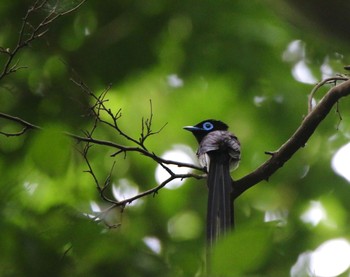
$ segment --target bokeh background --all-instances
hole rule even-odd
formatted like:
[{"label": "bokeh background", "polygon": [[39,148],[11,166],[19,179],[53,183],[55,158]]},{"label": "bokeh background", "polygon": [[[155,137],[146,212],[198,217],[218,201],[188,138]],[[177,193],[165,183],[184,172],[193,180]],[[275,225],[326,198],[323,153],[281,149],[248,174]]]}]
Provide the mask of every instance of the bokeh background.
[{"label": "bokeh background", "polygon": [[[104,214],[104,222],[121,225],[117,228],[109,228],[91,218],[108,207],[99,196],[92,178],[85,171],[87,167],[74,141],[60,134],[64,131],[81,135],[92,126],[91,118],[86,116],[92,101],[70,78],[82,80],[98,95],[112,84],[107,96],[109,107],[115,111],[122,109],[121,128],[136,139],[141,132],[141,118],[149,116],[151,99],[153,108],[153,129],[157,130],[167,123],[162,131],[145,143],[151,151],[172,159],[196,163],[194,154],[196,143],[193,137],[181,128],[208,118],[222,119],[239,138],[242,144],[242,162],[232,177],[239,178],[252,171],[268,158],[263,152],[275,150],[288,139],[301,122],[307,111],[307,97],[314,84],[323,79],[344,72],[343,66],[349,64],[350,42],[346,12],[350,4],[343,1],[183,1],[139,1],[88,1],[77,11],[61,18],[51,25],[47,34],[24,49],[17,57],[20,64],[27,67],[3,79],[0,85],[1,112],[16,116],[43,127],[45,131],[32,131],[18,137],[0,136],[0,229],[0,276],[202,276],[205,253],[205,215],[207,191],[204,180],[190,179],[167,186],[156,195],[141,198],[123,211],[116,209]],[[266,182],[261,183],[244,193],[236,202],[236,231],[217,247],[212,268],[227,276],[349,276],[350,189],[349,184],[350,161],[346,146],[350,136],[350,99],[343,99],[339,104],[342,121],[334,110],[319,127],[306,146]],[[89,157],[95,173],[101,182],[106,179],[115,161],[110,196],[120,200],[156,186],[164,176],[153,161],[136,154],[112,157],[113,149],[93,147]],[[0,47],[13,49],[16,45],[22,18],[34,1],[17,0],[0,2]],[[35,14],[31,22],[36,22],[57,5],[64,10],[75,5],[76,1],[49,1],[42,11]],[[108,128],[101,128],[96,135],[101,139],[130,144]],[[2,131],[17,131],[19,126],[1,118],[0,127]],[[320,91],[315,98],[316,103],[330,86]],[[5,55],[0,55],[1,71],[5,62]]]}]

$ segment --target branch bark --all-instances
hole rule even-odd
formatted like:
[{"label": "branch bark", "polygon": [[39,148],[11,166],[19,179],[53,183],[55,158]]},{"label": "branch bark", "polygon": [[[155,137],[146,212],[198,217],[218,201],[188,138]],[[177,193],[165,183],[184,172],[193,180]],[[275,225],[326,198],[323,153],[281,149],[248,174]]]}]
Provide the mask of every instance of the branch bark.
[{"label": "branch bark", "polygon": [[[233,183],[234,187],[233,197],[236,198],[253,186],[264,180],[268,180],[271,175],[272,175],[288,161],[300,148],[304,147],[311,136],[322,121],[328,114],[332,108],[343,97],[350,95],[350,79],[344,78],[346,81],[330,89],[317,105],[307,115],[303,120],[301,124],[291,137],[277,150],[273,152],[269,152],[271,158],[265,162],[254,171]],[[92,133],[81,136],[69,133],[65,134],[69,136],[77,141],[114,148],[118,150],[116,154],[131,152],[137,152],[140,154],[152,159],[163,167],[167,168],[166,165],[176,165],[180,167],[185,167],[203,172],[203,169],[195,165],[176,161],[167,160],[160,157],[146,149],[138,140],[133,140],[137,146],[129,146],[123,145],[110,141],[96,139],[92,137]],[[169,170],[170,177],[161,184],[147,191],[141,193],[123,201],[112,203],[116,206],[123,206],[139,198],[156,193],[169,182],[174,179],[196,178],[198,179],[203,178],[203,175],[198,175],[190,173],[186,174],[175,174]],[[41,129],[41,128],[22,119],[2,113],[0,113],[0,117],[17,123],[23,126],[24,130],[35,129]],[[340,80],[339,77],[335,77],[334,80]],[[315,89],[311,92],[314,96]],[[320,87],[319,83],[316,88]],[[327,83],[323,81],[322,84]]]},{"label": "branch bark", "polygon": [[31,129],[41,129],[40,127],[30,123],[18,117],[13,116],[0,112],[0,118],[3,118],[7,120],[12,121],[21,125],[22,125],[23,128],[19,131],[14,133],[12,132],[5,132],[0,130],[0,134],[9,137],[18,136],[22,135],[26,132]]},{"label": "branch bark", "polygon": [[261,181],[266,180],[280,168],[301,148],[305,146],[308,140],[322,121],[328,114],[332,108],[341,98],[350,95],[350,81],[347,77],[348,80],[330,89],[317,105],[308,114],[304,119],[299,127],[291,137],[276,151],[271,153],[271,158],[265,162],[254,171],[242,178],[234,182],[234,198],[236,198],[248,189]]},{"label": "branch bark", "polygon": [[86,1],[86,0],[81,1],[71,8],[67,10],[63,11],[58,11],[55,5],[42,19],[39,23],[34,26],[30,24],[29,20],[33,13],[40,11],[45,8],[48,1],[46,0],[37,0],[27,11],[25,15],[22,20],[22,24],[20,29],[18,38],[16,46],[12,49],[3,47],[0,47],[0,54],[7,56],[4,63],[2,70],[0,73],[0,81],[7,76],[19,70],[28,67],[19,65],[19,60],[14,61],[18,54],[21,50],[27,47],[35,40],[43,37],[49,30],[49,26],[55,21],[61,17],[69,14],[75,11],[81,7]]},{"label": "branch bark", "polygon": [[103,140],[96,139],[89,137],[84,137],[69,133],[65,133],[70,137],[75,139],[79,142],[84,142],[99,145],[106,146],[120,150],[120,154],[122,152],[137,152],[143,155],[152,159],[158,163],[168,164],[173,165],[175,165],[179,167],[185,167],[202,171],[204,170],[200,167],[192,164],[175,161],[164,159],[151,152],[140,147],[127,146],[119,144],[114,142]]}]

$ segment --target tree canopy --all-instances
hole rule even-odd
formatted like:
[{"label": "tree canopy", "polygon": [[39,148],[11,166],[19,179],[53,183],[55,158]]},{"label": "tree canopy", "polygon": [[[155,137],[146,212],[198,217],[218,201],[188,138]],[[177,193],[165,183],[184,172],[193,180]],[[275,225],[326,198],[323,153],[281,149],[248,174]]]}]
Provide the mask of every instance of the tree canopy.
[{"label": "tree canopy", "polygon": [[[181,127],[195,124],[207,118],[220,119],[228,124],[242,143],[242,159],[239,167],[233,174],[233,179],[238,180],[255,170],[289,139],[308,114],[308,97],[317,82],[330,77],[348,78],[343,67],[349,64],[348,39],[339,28],[332,32],[310,16],[310,10],[299,4],[292,7],[282,1],[140,1],[16,0],[1,2],[0,57],[0,195],[0,225],[2,230],[0,244],[0,276],[203,276],[205,249],[205,215],[207,191],[204,179],[195,157],[196,141]],[[213,258],[213,270],[224,276],[348,276],[350,265],[341,258],[350,256],[349,228],[349,178],[342,174],[341,168],[349,169],[349,160],[335,160],[335,156],[349,141],[350,130],[349,97],[344,97],[321,123],[306,144],[280,169],[264,181],[243,192],[235,202],[236,230],[217,246]],[[337,83],[323,84],[309,102],[314,105]],[[161,184],[170,176],[162,162],[178,174],[173,182]],[[327,257],[335,244],[337,249],[336,262]],[[169,160],[192,165],[193,168],[173,166]],[[347,4],[336,1],[334,5],[344,11]],[[321,1],[324,9],[318,12],[327,14],[326,1]],[[319,257],[325,254],[329,264]],[[143,197],[131,198],[148,191]]]}]

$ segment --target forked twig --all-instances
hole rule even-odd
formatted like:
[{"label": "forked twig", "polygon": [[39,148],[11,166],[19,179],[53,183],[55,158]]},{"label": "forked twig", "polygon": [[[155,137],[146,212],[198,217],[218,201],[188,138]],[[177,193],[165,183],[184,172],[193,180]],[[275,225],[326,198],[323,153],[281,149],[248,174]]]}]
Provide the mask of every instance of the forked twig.
[{"label": "forked twig", "polygon": [[81,7],[87,0],[82,0],[77,4],[68,10],[62,11],[57,11],[57,5],[50,9],[48,13],[38,24],[32,25],[30,22],[31,17],[37,12],[43,10],[48,1],[46,0],[37,0],[27,11],[23,18],[16,44],[13,48],[1,46],[0,49],[0,54],[6,55],[7,57],[0,73],[0,81],[5,77],[21,69],[27,68],[27,66],[21,66],[19,59],[15,60],[19,52],[26,47],[27,47],[35,40],[43,37],[49,30],[49,26],[61,17],[69,14],[75,11]]},{"label": "forked twig", "polygon": [[331,84],[332,82],[335,86],[337,81],[347,81],[349,78],[341,76],[336,76],[338,77],[333,77],[325,79],[318,83],[316,85],[311,91],[308,97],[308,113],[310,113],[312,111],[313,107],[312,102],[317,91],[326,84]]}]

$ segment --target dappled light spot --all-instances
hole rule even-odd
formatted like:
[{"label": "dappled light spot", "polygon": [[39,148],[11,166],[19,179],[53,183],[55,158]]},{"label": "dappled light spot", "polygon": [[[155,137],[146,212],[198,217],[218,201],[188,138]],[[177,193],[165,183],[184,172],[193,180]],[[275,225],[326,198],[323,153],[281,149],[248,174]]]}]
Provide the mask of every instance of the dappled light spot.
[{"label": "dappled light spot", "polygon": [[302,60],[297,63],[294,66],[292,70],[292,74],[294,78],[298,81],[302,83],[310,84],[314,84],[318,81],[317,80],[313,75],[310,69],[304,60]]},{"label": "dappled light spot", "polygon": [[292,277],[309,276],[313,276],[309,274],[309,265],[310,261],[311,251],[307,251],[302,253],[298,256],[297,262],[292,266],[292,267],[290,271],[290,276]]},{"label": "dappled light spot", "polygon": [[89,36],[91,33],[90,29],[87,27],[85,27],[84,30],[84,34],[85,36]]},{"label": "dappled light spot", "polygon": [[301,170],[300,173],[299,177],[301,178],[299,179],[305,178],[309,172],[310,170],[310,165],[304,165]]},{"label": "dappled light spot", "polygon": [[[180,145],[174,145],[171,150],[165,152],[162,156],[163,159],[176,161],[184,163],[194,163],[194,159],[191,156],[192,150],[188,146]],[[163,182],[171,176],[162,166],[158,165],[155,172],[155,178],[159,184]],[[185,174],[189,172],[189,169],[185,167],[179,167],[175,165],[166,165],[170,170],[176,174]],[[178,179],[174,179],[167,184],[164,188],[171,189],[175,189],[181,186],[184,182],[184,180]]]},{"label": "dappled light spot", "polygon": [[322,75],[322,79],[324,79],[332,77],[336,74],[335,73],[333,69],[330,64],[330,60],[328,56],[326,56],[324,61],[320,68],[321,70]]},{"label": "dappled light spot", "polygon": [[350,182],[350,166],[349,168],[350,162],[350,143],[348,143],[340,148],[334,155],[332,159],[331,165],[335,173],[336,173],[344,178],[349,182]]},{"label": "dappled light spot", "polygon": [[284,99],[284,96],[282,95],[277,95],[276,96],[275,95],[273,99],[276,103],[280,104],[283,103]]},{"label": "dappled light spot", "polygon": [[92,211],[96,213],[101,212],[101,207],[94,201],[90,201],[90,207]]},{"label": "dappled light spot", "polygon": [[305,58],[305,44],[303,41],[299,40],[294,40],[288,44],[287,48],[283,53],[282,57],[283,61],[290,62],[295,62]]},{"label": "dappled light spot", "polygon": [[324,207],[320,201],[310,201],[309,207],[308,208],[300,217],[300,218],[304,223],[308,223],[312,225],[312,226],[316,226],[323,220],[327,219],[327,216],[326,211]]},{"label": "dappled light spot", "polygon": [[306,60],[307,60],[305,47],[305,43],[300,40],[294,40],[289,43],[286,49],[283,53],[282,58],[283,61],[288,62],[293,64],[292,73],[294,79],[302,83],[310,84],[314,84],[318,81],[313,75],[310,69],[307,64]]},{"label": "dappled light spot", "polygon": [[198,215],[198,214],[192,211],[188,211],[180,213],[179,213],[170,219],[168,223],[168,232],[173,239],[181,240],[185,240],[192,239],[199,237],[202,231],[202,227],[201,220]]},{"label": "dappled light spot", "polygon": [[278,226],[284,226],[287,224],[288,210],[283,210],[279,209],[277,210],[270,210],[265,212],[264,219],[265,222],[276,222]]},{"label": "dappled light spot", "polygon": [[350,267],[350,244],[346,239],[342,238],[335,239],[329,240],[320,245],[311,255],[310,260],[309,270],[312,276],[326,277],[331,276],[337,276],[341,274],[345,271]]},{"label": "dappled light spot", "polygon": [[156,254],[160,254],[162,249],[161,242],[158,238],[154,237],[145,237],[144,236],[143,241],[150,250]]},{"label": "dappled light spot", "polygon": [[170,87],[174,88],[178,88],[183,86],[184,84],[183,80],[176,74],[171,74],[167,76],[167,82]]},{"label": "dappled light spot", "polygon": [[254,105],[257,107],[262,107],[268,100],[273,101],[278,104],[279,104],[283,103],[284,99],[283,95],[276,95],[271,99],[270,97],[270,99],[265,96],[261,96],[257,95],[258,96],[254,96],[253,101]]},{"label": "dappled light spot", "polygon": [[315,108],[317,103],[315,98],[312,98],[311,101],[311,110],[312,108],[313,110],[314,106]]},{"label": "dappled light spot", "polygon": [[260,107],[261,107],[264,102],[266,101],[266,97],[264,96],[254,96],[253,101],[255,105],[255,106]]},{"label": "dappled light spot", "polygon": [[90,201],[90,208],[92,212],[93,213],[83,213],[83,215],[90,219],[94,220],[95,221],[100,221],[100,219],[98,215],[101,213],[101,207],[94,201]]},{"label": "dappled light spot", "polygon": [[308,251],[300,254],[296,263],[292,267],[290,272],[292,277],[305,276],[312,276],[325,277],[338,276],[347,270],[350,266],[350,244],[346,239],[342,238],[335,239],[329,240],[320,245],[315,251]]},{"label": "dappled light spot", "polygon": [[28,194],[32,195],[35,191],[37,189],[38,185],[37,183],[25,182],[24,185],[23,185]]},{"label": "dappled light spot", "polygon": [[[125,179],[120,179],[117,185],[115,184],[112,185],[112,191],[113,195],[117,201],[122,201],[129,198],[136,196],[139,192],[139,190],[138,186],[127,179],[123,178]],[[142,199],[138,199],[128,204],[130,206],[134,206],[139,205],[143,203]]]},{"label": "dappled light spot", "polygon": [[102,222],[110,228],[114,228],[119,226],[121,224],[122,218],[122,208],[118,208],[114,207],[112,208],[105,203],[99,204],[93,201],[90,201],[90,208],[92,212],[88,213],[83,213],[83,215],[92,220],[98,222]]}]

